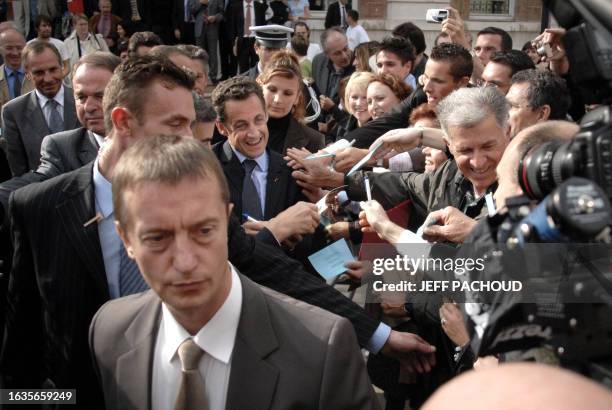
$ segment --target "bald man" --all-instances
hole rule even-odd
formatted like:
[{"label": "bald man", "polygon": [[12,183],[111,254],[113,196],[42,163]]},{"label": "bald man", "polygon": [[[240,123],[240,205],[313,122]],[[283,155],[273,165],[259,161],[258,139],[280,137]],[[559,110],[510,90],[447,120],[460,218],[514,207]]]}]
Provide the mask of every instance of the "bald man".
[{"label": "bald man", "polygon": [[612,406],[612,393],[600,385],[580,375],[561,368],[546,365],[530,363],[509,363],[494,367],[465,373],[444,385],[423,405],[422,410],[488,410],[492,409],[501,410],[537,410],[544,409],[567,410],[583,409],[596,410],[609,410]]}]

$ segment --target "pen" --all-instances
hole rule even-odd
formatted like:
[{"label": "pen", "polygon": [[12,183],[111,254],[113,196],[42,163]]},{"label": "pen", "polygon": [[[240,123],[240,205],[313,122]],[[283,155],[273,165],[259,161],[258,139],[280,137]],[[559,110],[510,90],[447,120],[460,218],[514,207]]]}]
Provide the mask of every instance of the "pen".
[{"label": "pen", "polygon": [[372,200],[371,190],[369,180],[370,179],[366,176],[365,175],[364,180],[365,186],[367,198],[368,202]]},{"label": "pen", "polygon": [[253,222],[261,222],[257,220],[246,213],[244,213],[242,214],[244,218],[248,221]]},{"label": "pen", "polygon": [[321,155],[313,154],[312,154],[306,157],[305,159],[308,160],[313,159],[317,159],[329,157],[335,157],[335,153],[326,153],[324,154],[319,154]]}]

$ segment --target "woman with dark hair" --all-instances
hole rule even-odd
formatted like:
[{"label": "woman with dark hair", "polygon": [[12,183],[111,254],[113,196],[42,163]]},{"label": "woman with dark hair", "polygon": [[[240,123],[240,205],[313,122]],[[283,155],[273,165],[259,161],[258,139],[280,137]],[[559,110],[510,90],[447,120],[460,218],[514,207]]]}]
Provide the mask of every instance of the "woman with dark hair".
[{"label": "woman with dark hair", "polygon": [[324,135],[304,125],[305,107],[303,92],[303,84],[300,66],[297,58],[291,50],[280,50],[274,54],[264,70],[258,77],[257,81],[262,87],[268,115],[268,125],[269,135],[268,148],[285,155],[288,148],[305,148],[311,152],[316,152],[324,147]]}]

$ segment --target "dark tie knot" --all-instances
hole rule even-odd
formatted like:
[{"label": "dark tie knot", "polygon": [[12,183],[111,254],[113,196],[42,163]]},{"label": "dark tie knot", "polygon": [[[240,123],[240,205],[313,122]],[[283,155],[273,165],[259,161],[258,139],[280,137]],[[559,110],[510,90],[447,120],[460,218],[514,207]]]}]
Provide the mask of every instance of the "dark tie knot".
[{"label": "dark tie knot", "polygon": [[249,159],[245,159],[242,164],[247,174],[251,174],[257,165],[257,163],[255,160]]},{"label": "dark tie knot", "polygon": [[199,367],[199,362],[204,353],[204,351],[191,339],[187,339],[183,342],[182,342],[178,349],[178,354],[181,361],[182,371],[190,371],[195,370]]}]

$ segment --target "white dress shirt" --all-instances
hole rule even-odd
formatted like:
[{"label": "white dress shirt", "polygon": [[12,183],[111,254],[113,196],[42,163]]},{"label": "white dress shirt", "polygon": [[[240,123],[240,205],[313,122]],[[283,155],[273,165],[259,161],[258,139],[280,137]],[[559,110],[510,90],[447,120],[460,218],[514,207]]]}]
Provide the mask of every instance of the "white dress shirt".
[{"label": "white dress shirt", "polygon": [[[46,105],[50,99],[45,96],[36,89],[35,93],[37,97],[39,105],[43,113],[46,123],[48,124],[50,123],[51,107]],[[57,94],[52,98],[57,102],[58,106],[57,109],[63,121],[64,118],[64,87],[63,84]]]},{"label": "white dress shirt", "polygon": [[348,40],[348,45],[351,50],[353,50],[360,44],[365,43],[371,41],[366,31],[362,26],[358,24],[354,27],[349,26],[346,31],[346,35]]},{"label": "white dress shirt", "polygon": [[164,410],[173,409],[180,386],[181,378],[181,364],[177,352],[180,345],[184,340],[191,338],[205,353],[199,364],[199,371],[205,386],[205,393],[208,403],[208,410],[221,410],[225,409],[231,366],[231,361],[242,305],[242,288],[240,280],[233,266],[228,261],[231,271],[231,288],[228,296],[224,303],[206,325],[193,337],[177,322],[166,306],[162,303],[162,316],[160,326],[158,331],[154,354],[152,388],[152,410]]},{"label": "white dress shirt", "polygon": [[110,297],[112,299],[120,297],[119,284],[120,252],[121,240],[116,230],[112,198],[112,184],[100,173],[98,165],[98,158],[96,158],[93,168],[93,175],[95,206],[96,214],[101,216],[101,220],[98,221],[98,232]]}]

